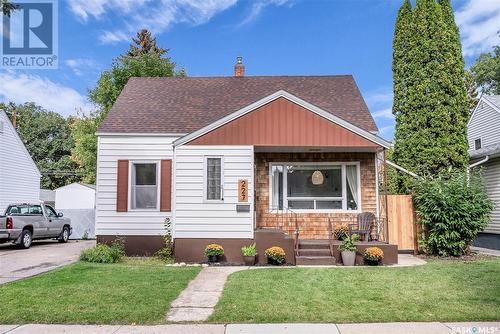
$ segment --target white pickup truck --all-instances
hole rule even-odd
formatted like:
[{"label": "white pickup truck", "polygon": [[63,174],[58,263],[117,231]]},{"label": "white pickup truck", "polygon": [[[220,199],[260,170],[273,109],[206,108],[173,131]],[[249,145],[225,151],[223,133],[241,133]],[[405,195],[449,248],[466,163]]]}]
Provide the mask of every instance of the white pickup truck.
[{"label": "white pickup truck", "polygon": [[32,204],[22,203],[24,204],[12,204],[8,206],[3,216],[0,216],[0,243],[11,241],[25,249],[30,248],[33,239],[47,239],[56,238],[61,242],[67,242],[72,232],[71,224],[71,220],[63,217],[63,213],[58,213],[50,206],[44,203]]}]

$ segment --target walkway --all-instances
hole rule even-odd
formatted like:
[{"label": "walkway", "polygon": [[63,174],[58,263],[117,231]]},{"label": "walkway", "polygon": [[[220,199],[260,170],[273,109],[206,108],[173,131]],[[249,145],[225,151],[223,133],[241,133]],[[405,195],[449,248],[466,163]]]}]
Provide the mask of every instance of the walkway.
[{"label": "walkway", "polygon": [[107,326],[81,325],[0,325],[0,334],[29,334],[33,333],[44,334],[54,333],[75,334],[91,333],[96,334],[202,334],[262,334],[266,333],[279,334],[389,334],[466,334],[477,333],[500,334],[500,322],[472,322],[452,323],[426,322],[418,323],[388,323],[344,324],[226,324],[178,325],[130,326],[111,325]]},{"label": "walkway", "polygon": [[240,266],[242,267],[206,267],[199,273],[195,279],[191,281],[186,289],[182,291],[178,298],[171,303],[171,308],[166,316],[166,320],[172,322],[181,322],[204,321],[213,313],[214,308],[222,294],[223,288],[228,276],[235,272],[247,269],[248,267]]},{"label": "walkway", "polygon": [[474,252],[485,255],[500,257],[500,250],[491,249],[478,247],[471,247],[471,250]]}]

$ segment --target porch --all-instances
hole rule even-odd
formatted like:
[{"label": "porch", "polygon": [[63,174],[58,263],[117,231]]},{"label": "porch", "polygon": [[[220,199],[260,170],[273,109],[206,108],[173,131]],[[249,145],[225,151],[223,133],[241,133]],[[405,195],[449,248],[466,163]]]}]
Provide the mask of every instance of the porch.
[{"label": "porch", "polygon": [[[397,264],[398,246],[388,243],[386,217],[381,215],[379,188],[379,169],[377,165],[377,152],[339,152],[318,148],[293,152],[268,152],[265,148],[256,148],[254,157],[255,175],[255,227],[261,234],[271,230],[284,232],[283,244],[289,249],[293,247],[295,264],[331,265],[341,262],[338,247],[341,243],[333,235],[334,228],[342,226],[356,225],[359,213],[371,212],[375,217],[368,237],[356,243],[357,251],[356,264],[363,264],[362,254],[366,248],[375,246],[381,248],[385,254],[383,264]],[[294,240],[290,248],[290,239]]]}]

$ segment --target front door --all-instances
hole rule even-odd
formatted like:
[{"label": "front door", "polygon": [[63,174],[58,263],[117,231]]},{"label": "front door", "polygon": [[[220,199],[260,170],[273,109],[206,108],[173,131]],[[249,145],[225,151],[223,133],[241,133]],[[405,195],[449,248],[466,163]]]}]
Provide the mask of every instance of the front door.
[{"label": "front door", "polygon": [[62,229],[60,218],[58,217],[56,212],[52,207],[48,205],[44,205],[47,217],[48,235],[52,237],[57,237],[61,233]]}]

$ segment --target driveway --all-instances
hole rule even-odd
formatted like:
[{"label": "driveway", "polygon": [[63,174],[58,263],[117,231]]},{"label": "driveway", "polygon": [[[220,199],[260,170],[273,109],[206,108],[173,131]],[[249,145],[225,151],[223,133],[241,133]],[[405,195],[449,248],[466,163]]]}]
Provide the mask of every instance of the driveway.
[{"label": "driveway", "polygon": [[0,245],[0,284],[10,282],[39,274],[77,261],[82,250],[89,248],[95,245],[95,240],[71,240],[65,244],[54,241],[34,241],[30,249],[24,250],[18,248],[10,244],[6,244]]}]

